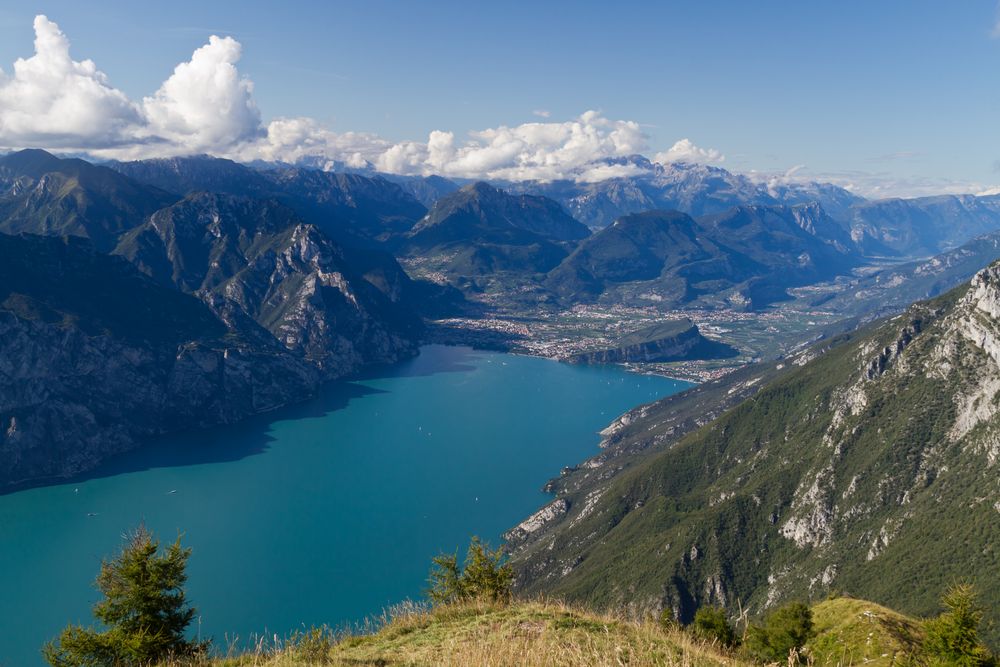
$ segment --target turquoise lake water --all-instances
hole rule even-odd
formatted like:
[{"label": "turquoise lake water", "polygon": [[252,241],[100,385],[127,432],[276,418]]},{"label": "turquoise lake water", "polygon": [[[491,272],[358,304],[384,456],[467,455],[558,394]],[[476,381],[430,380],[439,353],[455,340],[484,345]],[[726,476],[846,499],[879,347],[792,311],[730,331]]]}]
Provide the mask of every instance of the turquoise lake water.
[{"label": "turquoise lake water", "polygon": [[586,367],[457,347],[429,346],[417,358],[363,379],[330,385],[313,401],[229,427],[165,439],[109,463],[88,478],[0,496],[0,667],[41,665],[38,648],[70,621],[90,624],[90,608],[98,597],[92,585],[102,557],[114,554],[124,533],[142,521],[166,542],[183,533],[183,544],[192,547],[187,594],[201,615],[201,633],[225,646],[225,636],[284,635],[302,626],[354,623],[402,599],[421,597],[432,556],[464,547],[473,533],[497,543],[500,535],[548,500],[540,487],[563,468],[597,452],[598,431],[626,409],[687,388],[689,384],[660,377],[634,375],[615,367]]}]

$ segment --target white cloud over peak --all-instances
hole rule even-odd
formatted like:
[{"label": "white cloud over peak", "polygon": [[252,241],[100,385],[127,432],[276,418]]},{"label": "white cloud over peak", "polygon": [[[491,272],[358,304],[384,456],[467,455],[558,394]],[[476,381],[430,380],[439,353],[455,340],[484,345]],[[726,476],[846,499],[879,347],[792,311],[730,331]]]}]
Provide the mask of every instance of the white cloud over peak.
[{"label": "white cloud over peak", "polygon": [[374,163],[382,171],[409,174],[439,174],[447,176],[509,180],[550,180],[575,177],[597,160],[628,156],[642,151],[646,146],[646,137],[636,122],[609,120],[597,111],[588,111],[576,119],[565,122],[533,122],[511,127],[504,126],[470,133],[470,139],[463,144],[457,143],[454,133],[435,131],[429,135],[427,143],[407,142],[391,146]]},{"label": "white cloud over peak", "polygon": [[212,35],[207,44],[195,50],[189,62],[179,64],[171,75],[151,97],[144,98],[142,105],[150,134],[193,152],[209,151],[255,139],[263,135],[260,113],[252,97],[253,85],[249,78],[241,77],[236,67],[242,53],[241,44],[230,37],[220,37]]},{"label": "white cloud over peak", "polygon": [[331,163],[338,161],[344,162],[353,167],[363,167],[372,162],[384,151],[390,147],[391,143],[371,134],[350,132],[344,133],[335,133],[325,128],[315,120],[307,117],[279,118],[270,122],[257,140],[221,149],[218,154],[240,160],[282,161],[292,163],[311,158],[315,161],[326,158]]},{"label": "white cloud over peak", "polygon": [[683,138],[675,143],[672,147],[653,156],[653,160],[662,164],[668,164],[674,162],[702,163],[707,164],[724,162],[725,157],[721,152],[713,148],[704,149],[697,146],[687,138]]},{"label": "white cloud over peak", "polygon": [[69,53],[69,41],[55,23],[40,15],[34,19],[35,41],[35,55],[15,61],[12,76],[7,76],[0,71],[0,143],[13,146],[37,145],[55,148],[78,148],[82,137],[89,147],[102,148],[127,143],[133,139],[130,130],[141,121],[141,112],[124,94],[109,85],[106,75],[90,60],[73,61]]},{"label": "white cloud over peak", "polygon": [[[12,149],[30,147],[86,152],[99,157],[127,159],[206,153],[243,160],[303,161],[332,167],[336,161],[355,167],[371,165],[383,172],[508,180],[542,180],[571,179],[591,181],[636,174],[641,168],[632,164],[608,164],[609,160],[634,155],[648,149],[648,139],[636,121],[608,119],[596,110],[564,122],[550,121],[546,109],[532,112],[544,120],[475,131],[461,138],[448,131],[433,130],[424,141],[391,142],[374,134],[332,131],[311,118],[278,118],[265,124],[255,102],[253,82],[237,70],[243,47],[232,37],[213,36],[175,69],[155,92],[136,103],[114,87],[91,60],[73,61],[69,41],[55,23],[40,15],[35,20],[35,55],[17,60],[11,77],[0,71],[0,147]],[[660,161],[718,162],[725,158],[716,150],[699,148],[685,138],[654,158]]]}]

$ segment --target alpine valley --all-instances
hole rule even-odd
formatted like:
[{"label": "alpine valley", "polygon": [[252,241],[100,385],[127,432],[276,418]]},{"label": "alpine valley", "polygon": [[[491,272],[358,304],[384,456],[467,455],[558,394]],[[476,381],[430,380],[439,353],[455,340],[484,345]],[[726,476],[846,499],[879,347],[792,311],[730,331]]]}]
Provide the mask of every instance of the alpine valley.
[{"label": "alpine valley", "polygon": [[[637,385],[629,411],[586,415],[605,425],[596,454],[584,443],[552,470],[539,510],[511,517],[504,538],[516,598],[558,598],[599,612],[692,621],[700,609],[717,606],[730,618],[758,618],[784,603],[848,593],[916,617],[934,614],[941,591],[960,578],[974,583],[987,610],[982,636],[1000,643],[1000,217],[1000,194],[870,200],[830,183],[772,183],[695,162],[655,162],[641,156],[597,160],[591,168],[624,171],[602,180],[479,180],[380,173],[372,164],[240,162],[205,155],[104,162],[25,149],[0,159],[0,493],[92,479],[125,455],[306,402],[399,365],[443,344],[556,359],[580,381],[624,382],[608,364],[697,384]],[[453,368],[498,373],[510,358],[499,353]],[[477,418],[444,404],[426,422]],[[397,413],[375,414],[387,423],[405,423]],[[518,375],[522,399],[533,385]]]}]

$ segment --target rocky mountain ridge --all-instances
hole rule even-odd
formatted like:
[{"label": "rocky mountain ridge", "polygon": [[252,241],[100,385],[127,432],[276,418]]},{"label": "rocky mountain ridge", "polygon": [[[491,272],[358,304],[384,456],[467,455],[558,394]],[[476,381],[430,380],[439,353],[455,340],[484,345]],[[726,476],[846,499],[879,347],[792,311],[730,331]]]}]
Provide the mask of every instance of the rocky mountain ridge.
[{"label": "rocky mountain ridge", "polygon": [[1000,482],[995,470],[1000,457],[1000,263],[979,272],[969,284],[932,301],[916,304],[902,315],[841,336],[755,372],[751,366],[729,389],[748,397],[697,429],[668,427],[680,398],[646,406],[629,414],[605,434],[608,452],[568,472],[553,503],[509,534],[521,591],[553,594],[600,605],[626,605],[636,610],[670,608],[683,619],[702,603],[761,610],[787,599],[821,596],[832,590],[860,591],[914,613],[929,614],[935,603],[933,592],[956,577],[972,578],[991,601],[1000,596],[995,573],[1000,562]]},{"label": "rocky mountain ridge", "polygon": [[352,269],[344,250],[278,202],[199,192],[153,214],[147,221],[124,236],[115,251],[159,282],[198,296],[224,318],[232,307],[267,331],[288,350],[304,357],[330,377],[339,377],[357,370],[365,363],[388,363],[413,354],[421,329],[420,318],[404,306],[398,306]]},{"label": "rocky mountain ridge", "polygon": [[279,201],[226,194],[194,193],[182,198],[81,160],[61,160],[41,151],[23,151],[0,159],[0,181],[9,191],[0,195],[0,229],[44,236],[1,234],[0,307],[4,329],[0,350],[6,368],[0,375],[0,420],[4,422],[6,464],[0,468],[0,486],[83,472],[103,459],[167,431],[229,422],[308,398],[321,382],[353,373],[369,364],[390,362],[416,354],[422,330],[421,314],[459,307],[462,300],[446,288],[411,281],[392,257],[376,249],[346,249]]}]

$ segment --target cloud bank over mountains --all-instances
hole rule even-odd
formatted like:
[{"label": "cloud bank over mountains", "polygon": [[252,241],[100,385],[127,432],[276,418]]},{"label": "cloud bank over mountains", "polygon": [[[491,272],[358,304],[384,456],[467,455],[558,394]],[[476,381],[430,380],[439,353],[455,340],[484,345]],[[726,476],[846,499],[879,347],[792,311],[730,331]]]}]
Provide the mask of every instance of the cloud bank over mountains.
[{"label": "cloud bank over mountains", "polygon": [[[448,131],[432,131],[426,141],[392,142],[373,134],[332,131],[311,118],[278,118],[265,123],[253,97],[254,83],[236,69],[243,49],[234,38],[213,36],[186,61],[180,64],[153,94],[136,102],[117,89],[92,60],[73,61],[69,40],[54,22],[41,15],[34,18],[35,55],[17,60],[10,75],[0,70],[0,147],[11,149],[30,147],[82,152],[105,158],[130,159],[207,153],[242,160],[338,162],[354,167],[373,166],[378,170],[392,173],[514,180],[570,178],[586,182],[633,174],[637,166],[601,162],[648,151],[648,138],[635,121],[610,119],[593,110],[567,122],[548,122],[548,112],[535,112],[543,121],[481,130],[460,138]],[[725,159],[718,150],[699,148],[684,138],[654,158],[662,161],[719,162]]]},{"label": "cloud bank over mountains", "polygon": [[[254,99],[254,83],[237,69],[243,46],[231,37],[212,36],[184,62],[180,63],[154,93],[135,101],[116,88],[92,60],[73,60],[69,40],[54,22],[41,14],[34,19],[34,55],[16,60],[10,73],[0,69],[0,151],[31,147],[124,160],[206,153],[243,161],[260,160],[325,167],[370,167],[388,173],[511,181],[568,179],[587,183],[647,173],[648,169],[624,158],[651,153],[653,162],[723,164],[726,157],[717,149],[700,147],[685,137],[657,153],[637,121],[610,119],[595,110],[565,122],[553,121],[547,109],[532,110],[538,121],[486,129],[459,136],[449,131],[433,130],[425,141],[395,142],[370,133],[335,132],[309,117],[281,117],[265,121]],[[814,172],[800,166],[787,171],[746,173],[751,179],[771,185],[818,180],[833,183],[869,197],[992,192],[991,185],[922,177],[901,177],[885,172]]]}]

